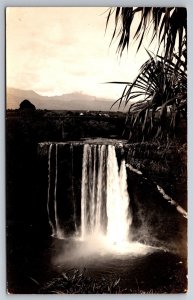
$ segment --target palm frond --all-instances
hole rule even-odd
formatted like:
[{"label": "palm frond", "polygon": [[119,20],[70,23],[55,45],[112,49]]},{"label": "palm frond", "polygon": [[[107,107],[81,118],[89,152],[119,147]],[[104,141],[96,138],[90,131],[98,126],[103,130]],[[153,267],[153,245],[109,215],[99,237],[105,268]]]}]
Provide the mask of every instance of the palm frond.
[{"label": "palm frond", "polygon": [[[127,125],[129,121],[129,126],[130,130],[135,130],[136,125],[139,131],[139,124],[141,124],[141,132],[144,140],[144,134],[155,132],[155,137],[159,136],[159,134],[163,134],[162,130],[165,126],[165,117],[169,114],[168,107],[170,107],[170,124],[171,128],[175,128],[177,121],[176,121],[180,114],[184,117],[186,117],[187,80],[187,75],[184,70],[186,69],[183,62],[178,55],[174,55],[172,59],[165,59],[165,57],[159,56],[154,56],[149,52],[149,58],[142,66],[136,79],[131,83],[126,84],[122,95],[115,103],[119,102],[119,106],[123,105],[126,106],[130,101],[131,103],[128,112]],[[129,136],[133,138],[133,134],[129,134]]]},{"label": "palm frond", "polygon": [[[169,118],[170,127],[174,129],[180,116],[186,119],[187,103],[187,13],[186,8],[182,7],[118,7],[109,9],[106,26],[110,18],[114,17],[114,29],[111,41],[118,38],[117,51],[121,56],[124,50],[128,49],[131,40],[138,41],[137,50],[139,50],[143,42],[145,35],[151,34],[150,40],[150,44],[157,38],[159,43],[156,55],[147,50],[149,58],[141,67],[138,75],[133,82],[112,82],[110,83],[124,84],[126,85],[121,96],[115,103],[119,102],[119,107],[122,105],[126,106],[130,103],[126,123],[129,127],[129,138],[133,138],[133,132],[135,128],[140,128],[143,140],[146,133],[153,134],[154,137],[163,136],[166,125],[166,119]],[[139,20],[134,33],[130,34],[133,23]],[[165,50],[160,54],[161,49]]]},{"label": "palm frond", "polygon": [[[187,32],[187,13],[186,8],[182,7],[139,7],[135,8],[129,7],[119,7],[115,8],[111,8],[107,17],[106,28],[109,22],[109,18],[114,15],[114,30],[111,41],[115,38],[119,39],[117,51],[121,56],[125,48],[129,49],[128,48],[131,39],[138,40],[137,52],[141,46],[145,36],[147,32],[151,32],[150,45],[157,36],[159,40],[159,49],[163,43],[165,51],[164,56],[171,58],[175,48],[176,42],[178,39],[178,47],[179,57],[182,53],[184,37],[186,36]],[[134,22],[141,13],[140,19],[133,36],[131,36],[131,27]],[[149,29],[152,28],[152,31]]]}]

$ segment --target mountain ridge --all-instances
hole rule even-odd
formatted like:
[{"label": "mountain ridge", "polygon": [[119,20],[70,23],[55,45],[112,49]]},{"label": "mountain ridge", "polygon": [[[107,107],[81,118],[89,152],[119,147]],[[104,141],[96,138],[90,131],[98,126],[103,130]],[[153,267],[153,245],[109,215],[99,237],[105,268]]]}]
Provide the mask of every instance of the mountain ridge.
[{"label": "mountain ridge", "polygon": [[[111,109],[111,107],[115,101],[115,100],[105,98],[101,98],[77,92],[60,95],[52,96],[43,96],[39,94],[32,90],[25,90],[9,87],[8,86],[6,94],[6,109],[18,109],[20,104],[24,99],[28,99],[31,103],[35,105],[36,109],[60,110],[86,110],[107,111],[111,110],[114,111],[118,111],[118,104]],[[119,109],[119,111],[123,111],[123,109]]]}]

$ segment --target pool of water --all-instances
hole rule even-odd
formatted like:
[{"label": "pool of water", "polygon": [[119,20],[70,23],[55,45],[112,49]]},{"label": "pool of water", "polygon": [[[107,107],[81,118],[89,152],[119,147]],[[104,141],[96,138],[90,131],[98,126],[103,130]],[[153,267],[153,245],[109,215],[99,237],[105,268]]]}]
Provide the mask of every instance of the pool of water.
[{"label": "pool of water", "polygon": [[99,281],[104,280],[114,281],[118,279],[121,293],[182,293],[186,291],[187,285],[187,280],[186,276],[187,272],[186,264],[186,260],[178,254],[162,248],[149,246],[138,243],[128,245],[127,251],[122,252],[117,249],[115,244],[115,249],[105,249],[99,246],[95,247],[91,242],[86,242],[72,238],[61,240],[53,238],[44,239],[36,233],[32,234],[28,234],[19,236],[13,235],[8,244],[7,259],[7,270],[8,292],[13,294],[48,293],[50,291],[42,288],[49,282],[51,282],[63,274],[67,274],[70,270],[75,269],[89,277]]}]

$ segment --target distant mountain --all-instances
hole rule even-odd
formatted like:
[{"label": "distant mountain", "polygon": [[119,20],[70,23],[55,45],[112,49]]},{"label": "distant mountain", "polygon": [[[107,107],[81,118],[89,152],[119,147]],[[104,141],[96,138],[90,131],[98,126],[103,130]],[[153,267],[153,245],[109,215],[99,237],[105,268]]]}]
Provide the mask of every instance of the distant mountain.
[{"label": "distant mountain", "polygon": [[[52,96],[50,97],[46,96],[42,96],[31,90],[23,90],[12,88],[7,88],[7,109],[18,109],[20,104],[24,99],[28,99],[32,104],[34,104],[37,109],[60,110],[94,110],[109,111],[111,106],[114,102],[114,100],[102,98],[99,98],[92,96],[80,93],[72,93],[66,94],[59,96]],[[112,108],[112,111],[118,111],[118,105],[114,105],[116,106]]]}]

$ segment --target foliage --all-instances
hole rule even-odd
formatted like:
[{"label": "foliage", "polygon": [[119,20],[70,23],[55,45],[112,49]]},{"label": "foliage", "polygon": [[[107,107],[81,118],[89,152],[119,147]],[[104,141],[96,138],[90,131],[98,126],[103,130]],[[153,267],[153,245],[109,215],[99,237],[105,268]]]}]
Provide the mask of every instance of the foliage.
[{"label": "foliage", "polygon": [[46,283],[39,291],[40,294],[44,293],[49,294],[105,294],[115,294],[124,292],[120,288],[119,283],[121,278],[107,279],[102,276],[99,280],[90,277],[85,273],[86,269],[84,268],[82,272],[77,269],[73,269],[61,274],[61,276],[51,280],[51,281]]},{"label": "foliage", "polygon": [[[187,15],[186,8],[174,7],[119,7],[115,8],[110,8],[107,18],[106,26],[108,25],[109,19],[113,14],[115,18],[115,26],[114,31],[112,36],[112,40],[117,37],[119,41],[117,50],[121,55],[124,49],[129,47],[130,39],[139,40],[138,49],[141,47],[144,38],[146,34],[151,32],[151,37],[150,44],[157,36],[159,40],[159,48],[163,44],[165,51],[165,57],[171,57],[175,51],[176,42],[178,42],[178,48],[179,56],[181,56],[182,51],[182,47],[186,40],[187,24]],[[136,20],[138,16],[140,16],[137,28],[133,36],[131,36],[131,29],[132,25]]]},{"label": "foliage", "polygon": [[[123,100],[125,105],[127,105],[129,101],[135,99],[140,100],[131,104],[128,112],[131,131],[130,134],[130,139],[138,121],[141,125],[141,129],[143,137],[153,131],[155,137],[159,136],[164,133],[164,129],[168,122],[167,131],[173,132],[182,118],[186,119],[187,101],[187,84],[186,63],[176,55],[174,59],[169,59],[165,60],[165,58],[160,56],[152,57],[149,52],[150,59],[143,64],[136,79],[135,79],[133,83],[128,83],[120,99],[120,106]],[[172,61],[175,59],[177,63]]]},{"label": "foliage", "polygon": [[[185,142],[184,144],[180,143],[176,140],[172,140],[168,143],[164,143],[157,140],[158,141],[150,142],[136,143],[128,144],[128,150],[127,155],[129,163],[135,168],[141,171],[145,177],[159,185],[162,186],[166,193],[172,197],[186,209],[186,201],[187,197],[186,190],[187,160],[187,145]],[[180,194],[179,191],[180,186],[181,187]]]},{"label": "foliage", "polygon": [[[147,51],[150,58],[143,64],[136,79],[132,83],[128,82],[110,82],[115,83],[127,84],[121,96],[115,103],[119,102],[119,106],[124,103],[125,107],[132,99],[134,101],[129,108],[127,119],[127,126],[125,130],[129,127],[129,140],[137,131],[141,131],[141,139],[143,140],[149,135],[152,137],[163,137],[168,138],[169,135],[173,135],[181,118],[186,119],[187,93],[187,57],[186,34],[187,29],[186,18],[186,8],[156,8],[152,7],[144,8],[130,8],[126,7],[122,8],[119,7],[115,9],[110,9],[107,19],[107,25],[111,15],[115,12],[115,27],[112,39],[114,39],[118,30],[117,37],[120,37],[117,51],[122,54],[126,46],[128,48],[131,37],[130,33],[132,24],[135,16],[141,14],[140,21],[134,35],[135,40],[139,39],[138,49],[140,48],[146,31],[153,27],[151,43],[157,35],[159,42],[159,46],[155,57]],[[158,55],[161,44],[164,44],[164,56]],[[174,51],[178,40],[178,53]]]},{"label": "foliage", "polygon": [[49,281],[39,288],[38,294],[139,294],[172,293],[180,293],[184,292],[184,286],[188,285],[184,281],[184,270],[182,269],[183,265],[176,264],[175,268],[170,276],[170,280],[169,284],[155,287],[151,288],[148,286],[144,286],[144,282],[139,282],[136,277],[134,280],[136,282],[130,286],[125,287],[121,287],[124,283],[124,279],[122,280],[117,275],[113,274],[112,278],[103,277],[102,275],[94,278],[87,275],[86,268],[79,270],[74,268]]},{"label": "foliage", "polygon": [[34,111],[36,109],[35,106],[28,100],[27,99],[23,100],[20,104],[20,110],[25,110]]}]

